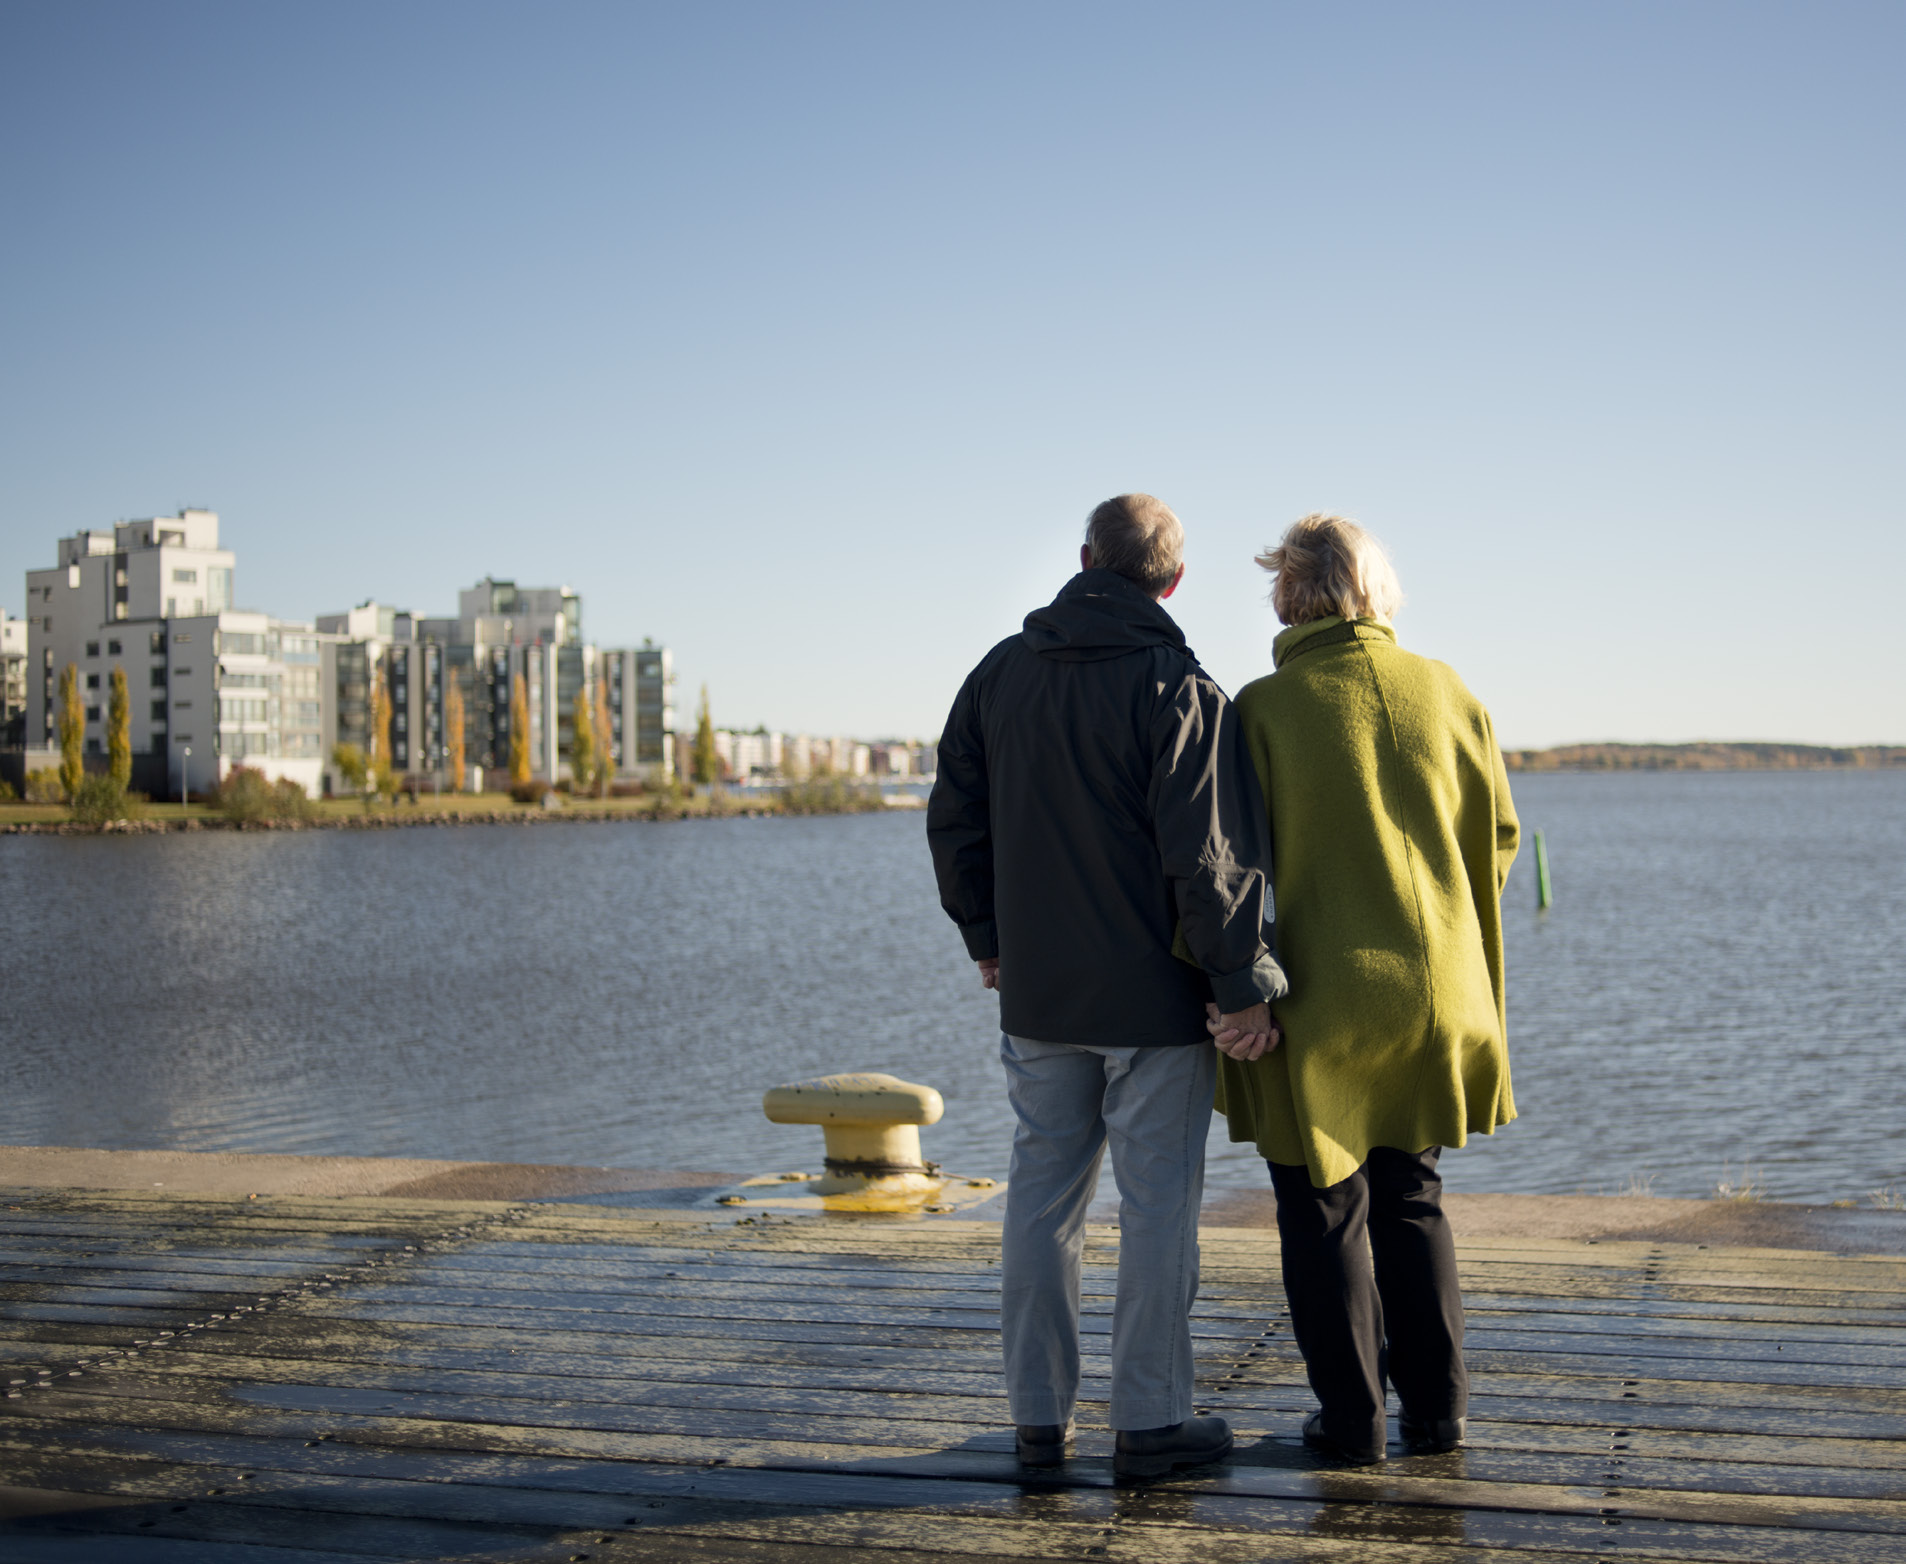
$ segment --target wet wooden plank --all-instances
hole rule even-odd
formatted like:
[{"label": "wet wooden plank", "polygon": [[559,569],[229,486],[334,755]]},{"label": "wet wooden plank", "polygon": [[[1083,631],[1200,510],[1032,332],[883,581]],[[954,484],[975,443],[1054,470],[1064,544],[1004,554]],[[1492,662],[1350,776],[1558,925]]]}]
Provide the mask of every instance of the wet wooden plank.
[{"label": "wet wooden plank", "polygon": [[[48,1230],[0,1232],[0,1306],[47,1316],[0,1323],[0,1353],[46,1358],[0,1408],[0,1448],[56,1487],[62,1460],[97,1486],[195,1482],[249,1458],[299,1491],[216,1495],[220,1506],[271,1513],[197,1528],[205,1546],[255,1548],[249,1525],[320,1537],[331,1513],[361,1518],[366,1549],[391,1525],[485,1524],[494,1548],[542,1547],[506,1529],[552,1525],[534,1481],[504,1482],[499,1471],[541,1472],[569,1498],[612,1474],[656,1489],[615,1527],[616,1547],[765,1550],[760,1556],[931,1549],[944,1558],[1006,1553],[1224,1561],[1287,1551],[1380,1564],[1446,1555],[1868,1560],[1897,1556],[1906,1527],[1906,1440],[1901,1437],[1906,1265],[1829,1256],[1550,1242],[1464,1246],[1476,1386],[1472,1447],[1363,1474],[1320,1471],[1295,1438],[1308,1397],[1285,1330],[1275,1242],[1252,1232],[1211,1235],[1198,1329],[1202,1393],[1251,1441],[1230,1463],[1147,1491],[1111,1491],[1103,1426],[1105,1319],[1117,1235],[1101,1228],[1088,1238],[1085,1430],[1079,1460],[1030,1489],[1011,1458],[996,1355],[997,1228],[983,1223],[826,1222],[420,1203],[182,1201],[42,1198],[7,1216]],[[169,1541],[96,1534],[86,1546]]]}]

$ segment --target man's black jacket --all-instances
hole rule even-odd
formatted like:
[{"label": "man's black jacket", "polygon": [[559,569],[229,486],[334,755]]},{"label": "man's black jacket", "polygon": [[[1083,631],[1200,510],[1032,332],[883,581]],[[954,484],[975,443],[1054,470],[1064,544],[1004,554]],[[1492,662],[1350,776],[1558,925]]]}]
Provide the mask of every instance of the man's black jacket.
[{"label": "man's black jacket", "polygon": [[[1270,843],[1261,794],[1225,694],[1202,672],[1173,619],[1137,585],[1109,570],[1087,569],[1068,583],[1051,605],[1028,616],[1023,631],[994,647],[961,687],[945,726],[927,824],[943,906],[959,927],[972,959],[1000,957],[1001,1028],[1012,1035],[1053,1043],[1149,1046],[1208,1042],[1203,1004],[1212,997],[1228,1013],[1285,993],[1284,977],[1262,939]],[[1178,928],[1197,965],[1172,955]]]}]

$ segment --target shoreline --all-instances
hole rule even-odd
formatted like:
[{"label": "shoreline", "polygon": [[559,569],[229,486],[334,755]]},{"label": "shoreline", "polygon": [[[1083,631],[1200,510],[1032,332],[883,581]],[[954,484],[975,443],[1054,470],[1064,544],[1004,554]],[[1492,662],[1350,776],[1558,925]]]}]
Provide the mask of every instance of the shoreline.
[{"label": "shoreline", "polygon": [[881,807],[832,810],[794,810],[753,802],[711,809],[668,805],[651,808],[608,809],[566,805],[552,810],[529,805],[511,810],[392,809],[382,812],[324,814],[305,820],[277,819],[236,821],[212,814],[173,818],[122,820],[93,826],[69,819],[0,821],[0,835],[71,836],[132,836],[183,832],[374,830],[468,826],[603,823],[650,824],[694,820],[833,817],[918,812],[920,805],[885,805]]},{"label": "shoreline", "polygon": [[[715,1193],[768,1170],[732,1171],[648,1169],[444,1160],[0,1145],[0,1187],[15,1195],[31,1191],[108,1190],[238,1199],[279,1196],[585,1204],[602,1212],[694,1211],[711,1202]],[[1444,1197],[1458,1240],[1558,1239],[1906,1256],[1906,1211],[1728,1200],[1698,1200],[1648,1196],[1532,1195],[1457,1191]],[[1208,1190],[1199,1225],[1209,1229],[1275,1229],[1275,1204],[1269,1190]],[[1103,1184],[1091,1215],[1094,1222],[1114,1222],[1117,1204]],[[966,1221],[997,1221],[999,1210],[983,1208],[961,1213]]]}]

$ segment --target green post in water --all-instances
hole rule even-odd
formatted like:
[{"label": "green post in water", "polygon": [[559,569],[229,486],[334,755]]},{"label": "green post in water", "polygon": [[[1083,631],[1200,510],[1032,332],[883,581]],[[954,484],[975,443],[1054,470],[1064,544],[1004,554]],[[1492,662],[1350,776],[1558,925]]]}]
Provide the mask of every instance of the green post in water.
[{"label": "green post in water", "polygon": [[1552,892],[1549,863],[1544,833],[1537,830],[1534,838],[1536,873],[1537,904],[1538,910],[1548,910],[1552,902]]}]

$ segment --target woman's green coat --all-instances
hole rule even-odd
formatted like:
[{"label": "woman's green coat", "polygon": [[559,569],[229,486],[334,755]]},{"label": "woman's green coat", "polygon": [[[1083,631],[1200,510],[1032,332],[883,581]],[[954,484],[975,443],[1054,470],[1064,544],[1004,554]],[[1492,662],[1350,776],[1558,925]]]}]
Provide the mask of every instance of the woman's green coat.
[{"label": "woman's green coat", "polygon": [[1500,896],[1520,835],[1489,714],[1448,666],[1401,650],[1385,622],[1332,617],[1288,628],[1274,642],[1275,673],[1242,689],[1234,702],[1264,792],[1272,831],[1277,954],[1290,980],[1290,995],[1272,1005],[1284,1041],[1256,1062],[1220,1058],[1219,1104],[1233,1141],[1252,1141],[1271,1162],[1308,1166],[1314,1186],[1329,1186],[1353,1174],[1376,1146],[1416,1152],[1433,1145],[1456,1146],[1515,1118],[1506,1045]]}]

